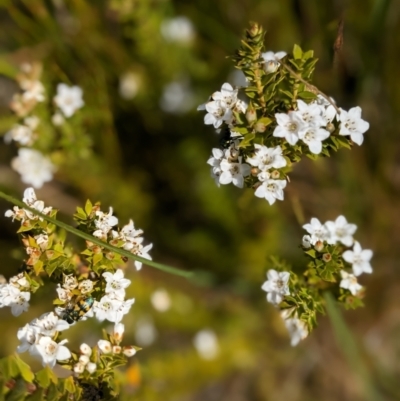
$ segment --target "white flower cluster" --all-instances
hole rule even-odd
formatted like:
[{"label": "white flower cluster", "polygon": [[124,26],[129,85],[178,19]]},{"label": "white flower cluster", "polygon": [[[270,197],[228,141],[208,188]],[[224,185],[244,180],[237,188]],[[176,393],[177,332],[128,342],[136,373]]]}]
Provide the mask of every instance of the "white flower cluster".
[{"label": "white flower cluster", "polygon": [[125,300],[125,289],[130,285],[131,281],[124,278],[123,270],[119,269],[113,274],[107,271],[101,275],[105,278],[107,284],[105,290],[106,294],[99,301],[95,301],[92,309],[94,314],[99,321],[107,320],[111,322],[118,323],[122,320],[123,316],[128,313],[134,301],[134,299]]},{"label": "white flower cluster", "polygon": [[[69,86],[63,83],[59,83],[57,86],[57,93],[53,100],[55,104],[61,111],[64,116],[68,118],[72,117],[76,111],[84,106],[83,95],[82,87],[76,86]],[[52,118],[54,125],[60,125],[64,122],[63,117],[58,111]]]},{"label": "white flower cluster", "polygon": [[[126,225],[119,231],[112,230],[111,232],[112,240],[109,242],[113,245],[116,245],[122,241],[122,248],[130,252],[135,255],[142,257],[149,260],[153,260],[152,259],[148,252],[152,249],[153,244],[143,245],[144,238],[142,236],[143,230],[139,229],[135,229],[134,224],[131,219],[127,225]],[[134,263],[137,270],[140,270],[142,267],[142,262],[136,260]]]},{"label": "white flower cluster", "polygon": [[12,140],[19,143],[24,146],[31,146],[34,142],[37,139],[38,135],[35,131],[38,126],[40,121],[37,116],[32,115],[24,118],[22,123],[14,125],[10,131],[8,131],[4,137],[5,143],[10,143]]},{"label": "white flower cluster", "polygon": [[255,196],[266,199],[271,206],[277,199],[282,201],[284,197],[283,190],[287,184],[286,180],[279,179],[280,175],[276,169],[286,166],[286,160],[283,156],[281,147],[269,148],[263,145],[255,144],[255,151],[252,156],[245,158],[245,164],[238,148],[239,139],[232,142],[228,149],[213,148],[212,155],[207,162],[211,167],[211,173],[218,186],[232,183],[239,188],[243,188],[244,184],[244,178],[249,176],[250,173],[258,178],[258,183],[255,184]]},{"label": "white flower cluster", "polygon": [[[41,213],[47,216],[52,211],[52,207],[45,207],[44,202],[37,199],[34,189],[31,187],[25,189],[22,201],[27,205]],[[28,210],[22,209],[14,205],[13,210],[8,210],[4,213],[6,217],[12,217],[13,221],[15,219],[22,222],[38,220],[42,221],[43,219],[37,215]]]},{"label": "white flower cluster", "polygon": [[300,140],[307,145],[311,153],[316,154],[320,154],[322,150],[322,142],[328,138],[333,127],[332,122],[336,118],[340,124],[339,131],[339,135],[346,136],[350,136],[351,140],[359,145],[363,143],[363,135],[369,128],[369,123],[361,119],[361,108],[357,107],[351,108],[348,112],[341,109],[338,115],[334,106],[327,101],[320,95],[316,101],[308,104],[301,100],[297,100],[297,110],[286,113],[276,113],[275,116],[277,123],[273,136],[285,139],[289,144],[293,146]]},{"label": "white flower cluster", "polygon": [[53,312],[48,313],[44,314],[38,319],[34,319],[31,323],[27,324],[22,328],[18,330],[17,336],[21,343],[16,350],[20,353],[29,351],[31,355],[39,357],[42,359],[42,364],[51,366],[53,368],[57,361],[63,361],[67,360],[71,357],[71,353],[68,348],[64,345],[68,340],[63,340],[59,342],[53,341],[57,333],[68,329],[69,325],[66,321],[61,319]]},{"label": "white flower cluster", "polygon": [[350,263],[352,270],[352,274],[345,271],[341,271],[342,280],[340,284],[340,288],[348,289],[352,295],[356,295],[362,287],[357,281],[357,277],[364,273],[372,273],[372,268],[370,262],[373,255],[372,251],[368,249],[362,249],[360,244],[352,238],[357,228],[355,224],[349,224],[344,216],[340,216],[334,221],[329,221],[323,224],[316,218],[312,218],[310,223],[304,225],[303,228],[309,233],[303,237],[303,247],[308,248],[312,246],[317,248],[325,242],[328,244],[333,245],[340,243],[347,247],[353,246],[352,250],[349,249],[343,252],[342,256],[345,262]]},{"label": "white flower cluster", "polygon": [[30,291],[30,285],[24,274],[22,272],[16,276],[10,278],[9,282],[8,284],[4,276],[0,275],[0,308],[7,306],[11,308],[11,313],[15,316],[19,316],[23,312],[27,311],[29,307],[29,302],[31,294]]},{"label": "white flower cluster", "polygon": [[234,89],[229,83],[223,83],[221,90],[212,94],[208,102],[199,106],[196,110],[206,110],[207,112],[204,118],[204,123],[207,125],[213,125],[217,130],[224,122],[229,126],[233,125],[234,119],[233,111],[244,113],[247,108],[247,104],[238,98],[238,89]]}]

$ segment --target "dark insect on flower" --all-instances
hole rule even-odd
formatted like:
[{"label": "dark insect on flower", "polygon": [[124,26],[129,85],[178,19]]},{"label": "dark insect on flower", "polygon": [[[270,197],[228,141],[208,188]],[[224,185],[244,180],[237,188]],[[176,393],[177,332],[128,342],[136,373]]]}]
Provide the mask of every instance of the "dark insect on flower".
[{"label": "dark insect on flower", "polygon": [[92,307],[94,303],[94,298],[90,297],[74,297],[69,303],[65,310],[62,312],[61,318],[71,324],[80,320]]},{"label": "dark insect on flower", "polygon": [[220,145],[222,148],[227,149],[234,143],[235,139],[236,138],[231,138],[231,133],[229,128],[227,127],[225,127],[221,132]]}]

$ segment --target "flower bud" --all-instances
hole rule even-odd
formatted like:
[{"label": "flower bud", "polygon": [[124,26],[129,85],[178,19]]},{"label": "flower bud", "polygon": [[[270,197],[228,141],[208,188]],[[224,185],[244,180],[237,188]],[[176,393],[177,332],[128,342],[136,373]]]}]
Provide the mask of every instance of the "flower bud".
[{"label": "flower bud", "polygon": [[326,126],[326,130],[331,133],[335,131],[335,127],[333,123],[331,122],[329,122]]},{"label": "flower bud", "polygon": [[112,349],[112,350],[114,354],[118,354],[121,353],[122,349],[121,346],[117,345],[114,345]]},{"label": "flower bud", "polygon": [[317,241],[314,247],[318,252],[322,252],[322,251],[324,247],[324,245],[322,241]]},{"label": "flower bud", "polygon": [[332,257],[330,253],[326,253],[324,254],[323,254],[322,258],[324,262],[328,263],[329,262],[332,260]]},{"label": "flower bud", "polygon": [[114,326],[113,337],[113,338],[118,345],[122,340],[124,332],[124,324],[120,323],[118,323]]},{"label": "flower bud", "polygon": [[79,363],[78,363],[76,364],[75,364],[73,369],[75,373],[80,374],[84,372],[85,366],[83,364]]},{"label": "flower bud", "polygon": [[271,178],[274,179],[278,179],[280,178],[280,174],[278,170],[274,170],[271,174]]},{"label": "flower bud", "polygon": [[251,22],[251,26],[249,30],[248,31],[249,36],[253,38],[262,33],[262,29],[257,23],[253,22]]},{"label": "flower bud", "polygon": [[260,171],[257,167],[253,167],[251,170],[251,175],[253,176],[257,176]]},{"label": "flower bud", "polygon": [[111,343],[109,341],[105,340],[99,340],[97,344],[99,348],[102,353],[107,354],[111,353],[112,349]]},{"label": "flower bud", "polygon": [[302,239],[302,246],[305,248],[310,248],[311,246],[311,237],[308,235],[304,235]]},{"label": "flower bud", "polygon": [[264,123],[258,122],[257,122],[254,127],[256,132],[261,133],[265,132],[266,128],[266,125]]},{"label": "flower bud", "polygon": [[247,109],[246,114],[246,118],[249,124],[251,124],[255,121],[257,120],[257,115],[256,111],[252,105],[251,102]]},{"label": "flower bud", "polygon": [[91,362],[89,362],[86,367],[86,370],[91,374],[95,372],[97,368],[97,365],[95,363]]},{"label": "flower bud", "polygon": [[132,346],[127,346],[123,348],[123,352],[125,356],[130,357],[134,356],[136,353],[136,349]]},{"label": "flower bud", "polygon": [[90,356],[92,352],[92,350],[90,346],[85,343],[82,343],[80,347],[80,352],[84,355]]},{"label": "flower bud", "polygon": [[79,363],[85,366],[86,365],[88,364],[90,360],[89,361],[89,356],[85,355],[81,355],[79,358]]}]

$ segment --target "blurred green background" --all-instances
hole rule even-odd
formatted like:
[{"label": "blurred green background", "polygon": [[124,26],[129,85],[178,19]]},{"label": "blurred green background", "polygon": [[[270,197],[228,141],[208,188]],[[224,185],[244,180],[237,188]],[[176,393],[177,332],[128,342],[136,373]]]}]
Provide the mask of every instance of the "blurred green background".
[{"label": "blurred green background", "polygon": [[[206,400],[253,401],[365,400],[363,384],[347,362],[335,342],[330,321],[322,316],[319,327],[296,348],[292,348],[280,318],[261,290],[270,255],[277,255],[299,268],[304,262],[298,245],[303,234],[300,226],[313,217],[329,221],[342,214],[358,225],[357,240],[374,251],[374,274],[360,279],[367,288],[364,309],[344,313],[362,351],[364,360],[383,399],[400,400],[398,381],[400,370],[400,269],[400,211],[398,199],[400,188],[400,78],[400,1],[391,0],[195,0],[191,1],[153,0],[44,0],[0,1],[0,131],[5,134],[15,120],[7,105],[18,88],[12,76],[22,62],[40,61],[43,65],[42,79],[51,98],[59,81],[83,87],[85,105],[75,121],[78,146],[72,143],[57,156],[62,163],[53,181],[37,191],[38,198],[59,209],[61,218],[68,222],[76,206],[88,199],[101,201],[104,209],[112,205],[122,225],[132,217],[137,227],[144,229],[146,241],[153,242],[152,259],[196,272],[192,282],[145,267],[137,274],[132,265],[127,274],[133,281],[129,294],[137,300],[125,322],[127,334],[124,340],[144,347],[122,374],[126,383],[124,399],[189,401]],[[343,150],[330,159],[301,162],[291,174],[284,201],[271,206],[254,196],[251,190],[215,185],[205,160],[220,140],[211,127],[203,125],[203,114],[195,109],[225,82],[238,83],[228,56],[233,54],[250,19],[266,27],[266,50],[290,51],[296,42],[319,57],[314,83],[345,109],[360,105],[365,119],[372,124],[361,147],[355,146],[352,151]],[[50,303],[56,292],[51,288],[34,295],[29,312],[14,319],[8,309],[0,309],[2,337],[0,355],[12,354],[17,346],[16,331],[28,321],[51,308]],[[15,274],[24,256],[15,233],[17,225],[0,216],[0,272],[7,277]],[[0,143],[0,190],[20,197],[25,186],[9,165],[16,152],[16,146]],[[67,332],[71,345],[96,342],[102,326],[91,320]],[[168,33],[169,22],[180,15],[192,21],[192,30]],[[344,20],[344,42],[340,56],[334,61],[333,47],[340,18]],[[206,351],[197,351],[195,336],[204,329],[202,343]],[[11,206],[1,201],[0,210],[4,211]],[[43,118],[49,120],[50,111],[42,110]],[[48,136],[54,132],[48,123]]]}]

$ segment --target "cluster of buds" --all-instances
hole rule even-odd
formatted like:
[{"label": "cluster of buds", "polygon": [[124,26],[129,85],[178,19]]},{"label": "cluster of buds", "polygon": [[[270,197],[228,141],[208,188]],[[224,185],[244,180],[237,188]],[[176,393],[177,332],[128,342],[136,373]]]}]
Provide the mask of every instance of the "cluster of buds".
[{"label": "cluster of buds", "polygon": [[317,218],[311,218],[311,222],[302,226],[307,232],[302,241],[302,248],[309,261],[301,275],[291,271],[288,265],[274,261],[274,269],[268,270],[267,275],[268,280],[262,285],[262,289],[267,292],[267,300],[281,310],[281,315],[291,336],[291,344],[295,345],[309,333],[317,324],[317,313],[324,312],[324,292],[329,291],[347,308],[356,308],[363,305],[364,288],[358,283],[357,277],[364,273],[372,273],[372,268],[370,263],[373,253],[370,249],[362,249],[360,243],[354,240],[353,236],[357,228],[355,224],[349,224],[344,216],[340,216],[334,221],[328,221],[322,225]]},{"label": "cluster of buds", "polygon": [[221,91],[215,92],[204,105],[199,106],[199,110],[207,110],[204,122],[223,132],[222,148],[214,148],[208,163],[212,166],[211,173],[218,185],[231,183],[241,188],[245,186],[253,189],[256,196],[267,200],[271,205],[277,200],[283,200],[289,173],[293,164],[300,161],[303,156],[314,159],[321,155],[326,156],[342,147],[351,148],[353,143],[362,144],[365,132],[369,129],[369,123],[361,118],[361,107],[355,107],[347,111],[337,107],[333,99],[325,95],[310,82],[317,60],[311,51],[303,52],[299,46],[295,45],[292,53],[264,51],[264,30],[254,23],[246,33],[241,47],[234,58],[236,68],[242,71],[248,85],[243,88],[234,88],[228,83],[223,84]]}]

